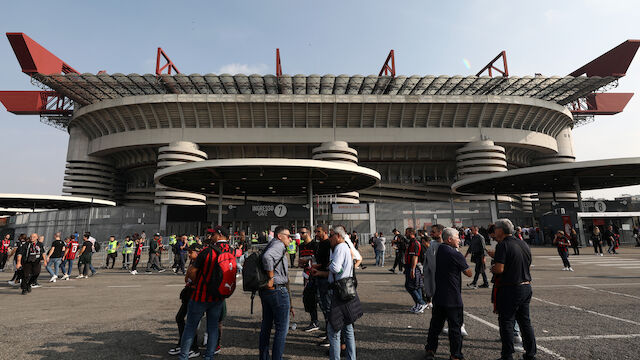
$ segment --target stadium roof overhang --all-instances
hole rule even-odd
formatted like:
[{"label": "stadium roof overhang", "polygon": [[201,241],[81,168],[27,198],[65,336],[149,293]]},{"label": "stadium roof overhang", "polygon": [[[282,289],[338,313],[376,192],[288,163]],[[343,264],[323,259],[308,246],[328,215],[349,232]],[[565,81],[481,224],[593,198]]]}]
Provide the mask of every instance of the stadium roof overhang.
[{"label": "stadium roof overhang", "polygon": [[602,189],[636,185],[640,185],[640,157],[620,158],[557,164],[529,167],[482,175],[472,176],[456,182],[451,186],[454,192],[466,194],[517,194],[541,192],[554,192]]},{"label": "stadium roof overhang", "polygon": [[12,210],[6,212],[21,212],[18,210],[24,210],[28,212],[47,210],[76,208],[94,206],[116,206],[115,202],[106,200],[90,198],[69,196],[53,195],[27,194],[14,194],[0,193],[0,208]]},{"label": "stadium roof overhang", "polygon": [[368,188],[377,184],[381,178],[379,173],[371,169],[351,164],[315,160],[250,158],[242,159],[208,160],[179,165],[159,170],[155,176],[155,182],[174,189],[203,194],[217,194],[245,196],[303,196],[308,193],[310,182],[314,195],[342,193],[356,191]]}]

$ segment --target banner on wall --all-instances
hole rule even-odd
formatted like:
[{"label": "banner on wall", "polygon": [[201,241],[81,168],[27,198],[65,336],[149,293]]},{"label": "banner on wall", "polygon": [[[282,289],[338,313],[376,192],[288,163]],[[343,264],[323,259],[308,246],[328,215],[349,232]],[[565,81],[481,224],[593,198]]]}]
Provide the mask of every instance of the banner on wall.
[{"label": "banner on wall", "polygon": [[562,216],[563,226],[563,228],[566,234],[571,234],[572,224],[570,216]]}]

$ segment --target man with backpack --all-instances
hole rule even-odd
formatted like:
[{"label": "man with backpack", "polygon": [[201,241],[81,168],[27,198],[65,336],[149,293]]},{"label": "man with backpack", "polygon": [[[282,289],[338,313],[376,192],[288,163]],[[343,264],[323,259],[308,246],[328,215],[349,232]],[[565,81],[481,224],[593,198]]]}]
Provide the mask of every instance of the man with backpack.
[{"label": "man with backpack", "polygon": [[[280,360],[284,352],[285,342],[289,326],[289,314],[294,315],[290,302],[288,270],[289,260],[286,254],[287,248],[292,240],[289,230],[279,225],[274,231],[274,236],[262,255],[262,265],[268,276],[268,282],[266,287],[259,290],[261,300],[263,316],[259,340],[259,360]],[[274,341],[270,358],[269,354],[269,346],[271,330],[275,323],[275,330]]]},{"label": "man with backpack", "polygon": [[223,309],[224,300],[233,294],[236,286],[236,260],[228,239],[228,231],[221,226],[216,226],[211,240],[211,244],[202,250],[187,271],[186,280],[191,280],[195,287],[188,305],[187,318],[181,340],[180,360],[188,360],[196,329],[205,312],[207,315],[207,328],[208,340],[204,359],[213,359],[219,336],[219,322]]}]

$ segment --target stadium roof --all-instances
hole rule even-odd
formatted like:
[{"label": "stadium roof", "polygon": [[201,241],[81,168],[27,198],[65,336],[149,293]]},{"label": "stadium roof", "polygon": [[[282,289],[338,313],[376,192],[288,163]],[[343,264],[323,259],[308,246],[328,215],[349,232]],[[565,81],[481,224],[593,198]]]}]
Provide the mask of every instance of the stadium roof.
[{"label": "stadium roof", "polygon": [[70,98],[80,104],[85,105],[104,100],[140,95],[163,94],[247,94],[340,95],[344,94],[377,95],[501,95],[524,96],[555,102],[564,105],[615,82],[620,76],[576,76],[553,77],[536,76],[512,77],[464,76],[401,76],[323,75],[283,75],[278,78],[274,75],[214,74],[168,75],[140,74],[79,74],[73,73],[48,75],[37,73],[33,77],[52,89]]},{"label": "stadium roof", "polygon": [[0,193],[0,208],[7,208],[30,209],[27,211],[47,209],[64,209],[94,206],[116,206],[115,202],[106,200],[83,197],[79,197],[55,195],[25,194],[16,194]]},{"label": "stadium roof", "polygon": [[207,160],[178,165],[158,170],[154,176],[156,183],[178,190],[204,194],[219,194],[220,179],[224,181],[223,191],[224,195],[231,195],[282,196],[290,196],[305,195],[309,180],[313,182],[313,193],[318,195],[327,194],[343,193],[365,189],[375,185],[379,182],[381,177],[379,173],[371,169],[353,164],[315,160],[284,159],[272,158],[247,158],[241,159]]},{"label": "stadium roof", "polygon": [[473,176],[460,180],[452,185],[452,190],[459,193],[482,194],[520,194],[525,193],[575,191],[576,187],[575,180],[579,179],[579,186],[581,190],[593,190],[636,185],[640,184],[640,157],[620,158],[557,164],[529,167],[482,175]]}]

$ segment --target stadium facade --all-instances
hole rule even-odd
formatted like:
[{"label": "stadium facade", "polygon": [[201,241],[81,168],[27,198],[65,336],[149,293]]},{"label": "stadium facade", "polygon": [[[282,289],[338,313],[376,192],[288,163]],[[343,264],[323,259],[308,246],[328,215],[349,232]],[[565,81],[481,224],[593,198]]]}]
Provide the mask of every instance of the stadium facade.
[{"label": "stadium facade", "polygon": [[[63,192],[68,195],[114,200],[121,206],[162,208],[169,221],[185,221],[180,214],[198,214],[204,223],[215,221],[216,206],[202,210],[202,205],[218,205],[217,194],[179,191],[157,184],[153,177],[157,171],[174,165],[214,159],[272,158],[277,159],[309,159],[352,162],[379,172],[381,179],[377,185],[359,191],[315,198],[316,216],[342,221],[362,232],[412,225],[421,227],[436,222],[468,225],[489,223],[494,199],[500,200],[500,211],[528,223],[535,206],[543,207],[554,198],[559,201],[575,199],[575,194],[518,194],[496,197],[452,193],[451,184],[465,177],[537,165],[575,161],[572,129],[598,115],[611,115],[622,111],[632,95],[607,92],[623,77],[640,43],[630,39],[567,76],[509,76],[504,51],[476,76],[396,76],[393,52],[378,75],[282,75],[278,53],[276,75],[182,74],[160,48],[156,74],[80,73],[22,33],[8,33],[9,38],[23,71],[45,91],[0,93],[0,99],[8,110],[17,114],[39,114],[44,121],[68,131],[69,137]],[[251,209],[270,204],[289,204],[291,214],[281,219],[300,226],[308,217],[304,215],[305,194],[302,190],[300,196],[249,196],[236,193],[223,198],[225,223],[241,228],[262,228],[278,218],[267,210],[261,223]],[[351,210],[341,210],[333,204],[351,204]],[[480,76],[484,70],[500,76]]]}]

